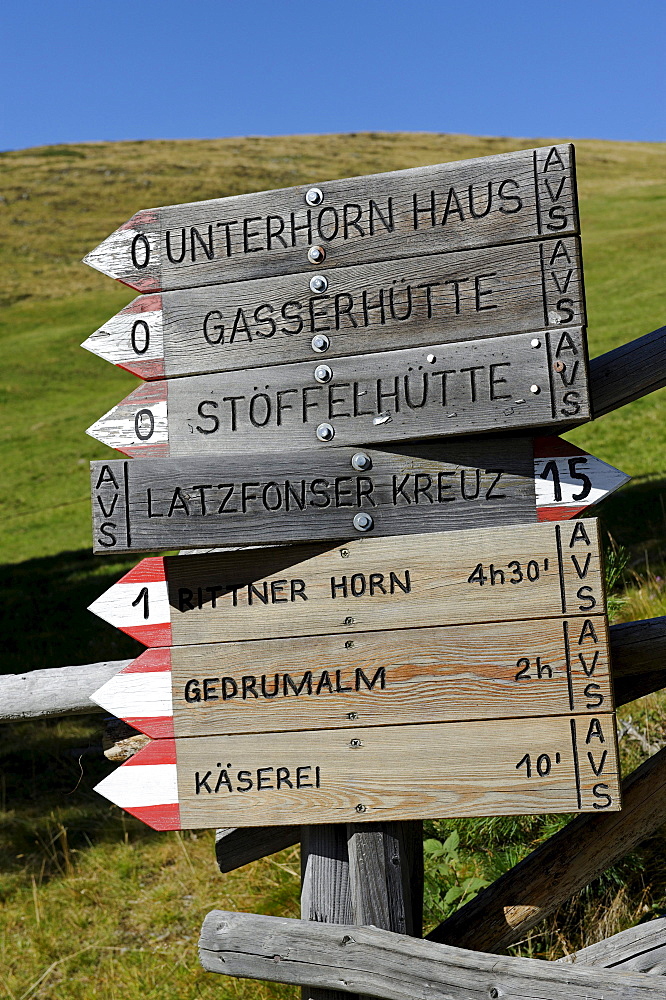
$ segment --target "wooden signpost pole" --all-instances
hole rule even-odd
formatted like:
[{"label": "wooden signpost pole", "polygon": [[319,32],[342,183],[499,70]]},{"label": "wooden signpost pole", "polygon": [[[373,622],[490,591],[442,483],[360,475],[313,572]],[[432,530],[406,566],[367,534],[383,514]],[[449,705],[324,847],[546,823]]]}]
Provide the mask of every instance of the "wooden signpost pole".
[{"label": "wooden signpost pole", "polygon": [[[204,925],[201,956],[207,968],[297,983],[308,1000],[340,1000],[338,989],[402,998],[406,991],[367,971],[383,945],[390,965],[409,952],[433,978],[429,956],[402,943],[422,933],[422,817],[588,811],[600,822],[621,808],[600,548],[596,522],[579,514],[627,480],[624,475],[558,439],[526,436],[575,425],[656,387],[657,378],[631,373],[617,403],[603,362],[588,372],[573,147],[564,144],[479,160],[139,212],[88,255],[87,262],[144,293],[83,345],[148,382],[90,427],[91,434],[134,459],[92,464],[95,552],[219,548],[231,551],[144,560],[97,601],[91,609],[151,647],[95,693],[95,700],[149,735],[153,741],[97,786],[102,793],[158,830],[221,826],[246,828],[249,854],[292,843],[299,823],[302,843],[302,922],[278,922],[290,959],[273,950],[269,972],[260,940],[246,963],[233,939],[229,961],[218,962],[238,923],[213,912]],[[334,941],[357,957],[349,980],[334,974],[316,949]],[[457,997],[490,968],[478,957],[441,981]],[[353,935],[326,934],[319,924],[374,925],[359,952]],[[566,980],[584,988],[586,975],[546,974],[554,998]],[[524,994],[521,961],[510,960],[504,972]],[[604,996],[625,997],[609,975]],[[314,951],[300,959],[306,939]]]}]

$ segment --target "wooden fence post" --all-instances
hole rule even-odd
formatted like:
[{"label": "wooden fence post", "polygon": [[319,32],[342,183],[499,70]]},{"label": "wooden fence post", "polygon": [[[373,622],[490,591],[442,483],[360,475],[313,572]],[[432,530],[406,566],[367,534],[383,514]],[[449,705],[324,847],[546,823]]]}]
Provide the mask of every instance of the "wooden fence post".
[{"label": "wooden fence post", "polygon": [[[403,822],[337,825],[304,826],[301,833],[301,867],[302,873],[301,914],[303,920],[351,925],[371,924],[382,929],[420,937],[422,922],[423,855],[422,848],[422,822]],[[345,1000],[350,994],[310,987],[302,987],[302,1000]]]}]

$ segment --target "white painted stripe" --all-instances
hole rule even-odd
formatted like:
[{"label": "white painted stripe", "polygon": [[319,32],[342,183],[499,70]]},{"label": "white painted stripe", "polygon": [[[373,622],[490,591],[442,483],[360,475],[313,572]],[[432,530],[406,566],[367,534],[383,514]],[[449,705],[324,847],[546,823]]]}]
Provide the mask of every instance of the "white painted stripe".
[{"label": "white painted stripe", "polygon": [[120,766],[93,788],[119,807],[124,808],[155,806],[178,803],[177,769],[176,764],[155,764],[147,765]]},{"label": "white painted stripe", "polygon": [[120,672],[90,696],[91,700],[117,717],[122,718],[132,717],[136,718],[169,717],[173,715],[171,680],[171,671],[158,671],[128,673]]},{"label": "white painted stripe", "polygon": [[[538,458],[534,458],[536,506],[560,507],[581,505],[588,506],[598,502],[628,481],[630,477],[606,463],[590,455],[581,456],[577,455],[569,457],[563,456]],[[555,477],[551,468],[547,473],[545,478],[541,478],[547,464],[552,462],[556,464],[561,494],[561,499],[555,500]],[[592,485],[584,497],[577,499],[587,488],[586,476]]]},{"label": "white painted stripe", "polygon": [[[113,408],[87,429],[86,433],[92,437],[113,448],[144,445],[149,446],[168,443],[167,399],[152,403],[122,402]],[[152,414],[152,422],[148,414]]]},{"label": "white painted stripe", "polygon": [[[115,315],[83,342],[81,346],[92,353],[114,364],[119,364],[159,359],[163,358],[163,318],[161,310],[135,313],[120,313]],[[145,353],[138,354],[132,347],[132,330],[139,321],[147,324],[149,332],[149,345]],[[136,344],[141,350],[145,344],[145,327],[138,326],[135,335]]]},{"label": "white painted stripe", "polygon": [[[165,624],[170,622],[170,609],[166,581],[143,582],[138,581],[130,583],[116,583],[91,604],[88,609],[104,620],[117,627]],[[146,599],[141,594],[143,588],[147,588],[148,617],[144,617]]]},{"label": "white painted stripe", "polygon": [[[83,258],[83,262],[109,276],[115,278],[121,274],[136,273],[140,276],[151,274],[159,260],[159,234],[149,231],[140,234],[138,230],[129,228],[117,230],[111,234],[100,244]],[[150,249],[150,266],[144,270],[137,271],[132,265],[131,252],[131,245],[137,235],[143,236],[148,242]]]}]

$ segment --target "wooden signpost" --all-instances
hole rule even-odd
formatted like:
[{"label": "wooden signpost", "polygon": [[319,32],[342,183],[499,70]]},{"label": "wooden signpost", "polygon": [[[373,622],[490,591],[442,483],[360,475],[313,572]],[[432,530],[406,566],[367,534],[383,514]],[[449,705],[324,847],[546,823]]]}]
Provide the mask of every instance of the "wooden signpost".
[{"label": "wooden signpost", "polygon": [[147,650],[92,695],[93,702],[152,738],[202,736],[275,731],[282,732],[355,727],[475,720],[607,712],[612,704],[608,668],[608,645],[601,603],[596,615],[402,630],[329,634],[318,638],[316,664],[312,656],[312,637],[189,645]]},{"label": "wooden signpost", "polygon": [[86,257],[85,262],[143,293],[289,274],[377,262],[429,254],[483,248],[535,239],[571,236],[579,233],[573,146],[563,144],[470,160],[327,182],[315,187],[300,187],[146,210],[137,213]]},{"label": "wooden signpost", "polygon": [[249,549],[198,555],[145,559],[91,605],[91,611],[149,646],[176,646],[239,640],[322,635],[551,617],[603,612],[604,603],[597,519],[562,522],[429,534],[357,539],[333,546],[329,544]]},{"label": "wooden signpost", "polygon": [[579,238],[558,236],[550,239],[346,267],[323,273],[302,273],[233,282],[140,296],[94,333],[81,345],[91,352],[146,379],[246,369],[384,351],[546,329],[557,330],[586,324]]},{"label": "wooden signpost", "polygon": [[561,331],[513,335],[500,338],[340,358],[324,365],[311,362],[234,372],[146,382],[89,428],[88,434],[124,453],[138,457],[153,455],[176,456],[207,453],[247,455],[248,451],[296,450],[424,438],[469,435],[482,432],[568,425],[589,419],[584,332],[580,327]]},{"label": "wooden signpost", "polygon": [[[573,147],[565,144],[475,160],[139,212],[88,255],[87,262],[145,294],[94,333],[83,346],[148,381],[92,426],[89,433],[134,459],[91,463],[94,547],[98,553],[218,547],[223,551],[145,559],[95,602],[90,610],[151,647],[93,694],[93,699],[153,740],[97,786],[102,794],[156,829],[303,826],[303,914],[306,919],[366,923],[419,933],[420,890],[409,892],[410,850],[421,817],[558,812],[613,813],[621,804],[598,524],[578,516],[628,479],[620,472],[544,431],[573,425],[610,409],[606,368],[592,386],[587,365]],[[204,927],[203,962],[218,972],[218,924]],[[346,863],[353,904],[344,897],[342,862]],[[627,400],[647,390],[629,377]],[[307,971],[289,980],[307,985]]]},{"label": "wooden signpost", "polygon": [[567,454],[568,448],[556,439],[545,446],[528,437],[455,439],[368,449],[339,448],[316,454],[308,451],[253,455],[250,476],[245,456],[209,456],[91,463],[95,553],[130,551],[341,539],[370,533],[374,536],[457,530],[481,526],[528,523],[580,511],[626,480],[621,472],[588,461],[588,455]]},{"label": "wooden signpost", "polygon": [[156,829],[186,829],[236,825],[318,824],[417,818],[427,815],[483,816],[504,814],[614,811],[620,808],[614,714],[568,715],[521,719],[372,727],[260,733],[155,740],[96,786],[102,794]]}]

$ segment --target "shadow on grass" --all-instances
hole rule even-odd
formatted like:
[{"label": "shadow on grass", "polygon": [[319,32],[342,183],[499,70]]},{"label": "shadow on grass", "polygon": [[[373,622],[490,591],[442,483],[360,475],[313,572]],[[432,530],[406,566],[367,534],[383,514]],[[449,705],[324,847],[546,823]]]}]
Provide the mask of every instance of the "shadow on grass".
[{"label": "shadow on grass", "polygon": [[[43,878],[67,871],[71,865],[71,854],[101,840],[121,841],[127,832],[133,839],[154,836],[150,829],[114,807],[91,789],[115,767],[102,754],[103,714],[0,724],[0,871],[9,872],[27,868]],[[143,651],[142,645],[87,611],[87,606],[137,562],[137,556],[103,561],[86,550],[63,552],[56,556],[3,566],[0,570],[1,673],[20,673],[43,668],[129,658]]]},{"label": "shadow on grass", "polygon": [[624,546],[633,554],[641,553],[643,549],[649,549],[662,562],[666,561],[666,478],[661,478],[629,483],[597,508],[592,508],[591,514],[600,518],[603,528],[610,533],[616,543]]},{"label": "shadow on grass", "polygon": [[140,654],[143,646],[87,610],[88,605],[138,562],[137,556],[104,561],[86,550],[64,552],[54,556],[0,567],[0,620],[2,624],[2,651],[0,655],[0,673],[22,673],[30,670],[74,664],[126,658]]}]

